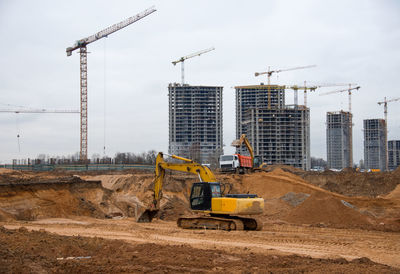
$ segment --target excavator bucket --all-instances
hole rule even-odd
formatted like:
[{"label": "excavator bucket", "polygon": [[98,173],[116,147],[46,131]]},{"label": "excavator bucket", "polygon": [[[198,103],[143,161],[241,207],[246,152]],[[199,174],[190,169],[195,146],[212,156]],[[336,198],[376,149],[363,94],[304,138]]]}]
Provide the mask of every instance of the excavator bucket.
[{"label": "excavator bucket", "polygon": [[240,140],[234,140],[233,142],[232,140],[231,146],[238,147],[242,146],[241,145]]},{"label": "excavator bucket", "polygon": [[145,211],[141,213],[137,219],[137,222],[140,223],[148,223],[152,221],[152,220],[157,214],[159,210],[157,209],[146,209]]}]

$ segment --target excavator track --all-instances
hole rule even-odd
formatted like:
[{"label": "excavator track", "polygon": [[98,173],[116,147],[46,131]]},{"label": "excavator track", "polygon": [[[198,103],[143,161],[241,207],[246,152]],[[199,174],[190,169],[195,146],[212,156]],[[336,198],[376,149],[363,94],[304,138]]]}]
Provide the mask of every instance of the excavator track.
[{"label": "excavator track", "polygon": [[183,217],[178,219],[177,222],[178,227],[185,229],[205,229],[224,230],[228,231],[237,230],[262,230],[262,223],[254,218],[246,218],[235,216],[229,216],[229,218],[216,217],[212,216],[202,216],[200,217]]}]

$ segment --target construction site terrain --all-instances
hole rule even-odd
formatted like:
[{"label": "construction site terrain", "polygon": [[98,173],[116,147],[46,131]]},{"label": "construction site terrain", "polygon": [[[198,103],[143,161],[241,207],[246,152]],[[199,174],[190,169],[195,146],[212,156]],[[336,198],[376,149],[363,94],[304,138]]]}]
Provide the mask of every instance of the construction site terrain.
[{"label": "construction site terrain", "polygon": [[263,224],[262,231],[185,230],[177,227],[176,220],[181,216],[191,215],[188,202],[191,185],[199,179],[195,176],[167,171],[160,211],[152,223],[137,223],[135,217],[152,201],[153,173],[135,170],[114,172],[81,173],[55,172],[24,172],[0,169],[0,272],[26,273],[69,272],[253,272],[309,272],[400,273],[400,169],[389,173],[361,173],[350,170],[339,172],[308,172],[285,166],[273,166],[259,172],[244,175],[228,174],[216,174],[223,187],[224,193],[253,193],[265,199],[264,214],[258,217]]}]

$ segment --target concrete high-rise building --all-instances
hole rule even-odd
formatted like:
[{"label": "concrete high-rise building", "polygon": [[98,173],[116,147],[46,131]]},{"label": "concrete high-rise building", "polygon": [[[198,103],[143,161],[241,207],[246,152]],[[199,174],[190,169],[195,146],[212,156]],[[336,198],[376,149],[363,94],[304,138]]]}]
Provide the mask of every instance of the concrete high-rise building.
[{"label": "concrete high-rise building", "polygon": [[363,121],[364,123],[364,163],[366,169],[380,169],[381,171],[385,170],[386,166],[386,124],[384,119],[367,119]]},{"label": "concrete high-rise building", "polygon": [[209,163],[214,159],[218,159],[219,155],[223,154],[223,105],[222,101],[223,87],[213,86],[199,86],[181,85],[176,84],[169,84],[168,90],[169,102],[169,153],[192,159],[201,163]]},{"label": "concrete high-rise building", "polygon": [[388,141],[388,164],[389,170],[394,170],[398,167],[400,166],[400,140],[390,140],[392,141]]},{"label": "concrete high-rise building", "polygon": [[285,100],[285,86],[269,85],[271,86],[260,84],[262,85],[239,86],[235,87],[236,91],[236,138],[239,139],[242,134],[246,134],[246,130],[243,124],[245,114],[248,109],[253,108],[259,108],[268,107],[268,96],[270,96],[270,105],[271,109],[280,108],[284,108]]},{"label": "concrete high-rise building", "polygon": [[[303,106],[289,106],[285,105],[285,87],[274,85],[254,85],[252,86],[240,86],[236,87],[236,135],[239,139],[242,134],[246,134],[254,150],[255,155],[261,156],[263,161],[269,164],[284,164],[308,170],[311,166],[310,149],[309,118],[309,109]],[[242,148],[239,152],[246,153],[246,149]]]},{"label": "concrete high-rise building", "polygon": [[352,135],[352,128],[351,124],[352,122],[352,118],[351,113],[343,111],[337,112],[327,112],[326,122],[327,126],[326,136],[327,150],[327,162],[328,168],[337,169],[342,169],[348,167],[352,167],[352,141],[351,143]]},{"label": "concrete high-rise building", "polygon": [[309,144],[309,123],[306,122],[309,120],[309,109],[303,106],[293,107],[295,106],[287,106],[283,108],[270,109],[266,108],[252,108],[246,111],[244,125],[246,129],[248,139],[253,146],[255,155],[262,155],[263,161],[269,164],[281,164],[288,165],[306,170],[310,169],[311,163]]}]

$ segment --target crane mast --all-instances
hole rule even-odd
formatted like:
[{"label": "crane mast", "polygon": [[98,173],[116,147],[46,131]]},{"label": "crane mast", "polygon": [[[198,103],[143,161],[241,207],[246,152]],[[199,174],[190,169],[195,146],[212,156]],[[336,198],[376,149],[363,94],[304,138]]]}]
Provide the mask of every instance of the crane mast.
[{"label": "crane mast", "polygon": [[384,101],[380,102],[378,102],[378,105],[384,104],[384,116],[386,127],[385,137],[386,159],[386,163],[385,168],[387,172],[389,170],[388,165],[388,117],[388,112],[387,103],[391,102],[400,101],[400,98],[395,98],[388,100],[384,96]]},{"label": "crane mast", "polygon": [[111,34],[147,16],[156,11],[155,7],[153,6],[138,14],[111,26],[105,29],[100,31],[95,34],[85,38],[78,40],[73,46],[66,49],[67,56],[71,56],[74,50],[79,49],[80,57],[80,97],[81,107],[80,114],[81,112],[80,123],[80,161],[87,162],[88,136],[88,110],[87,77],[87,45],[100,39],[106,37]]},{"label": "crane mast", "polygon": [[172,63],[174,66],[178,63],[181,63],[181,77],[182,87],[184,84],[184,61],[191,58],[202,55],[203,54],[211,51],[216,49],[213,47],[210,48],[196,52],[186,56],[184,56],[179,59],[175,61],[172,61]]}]

